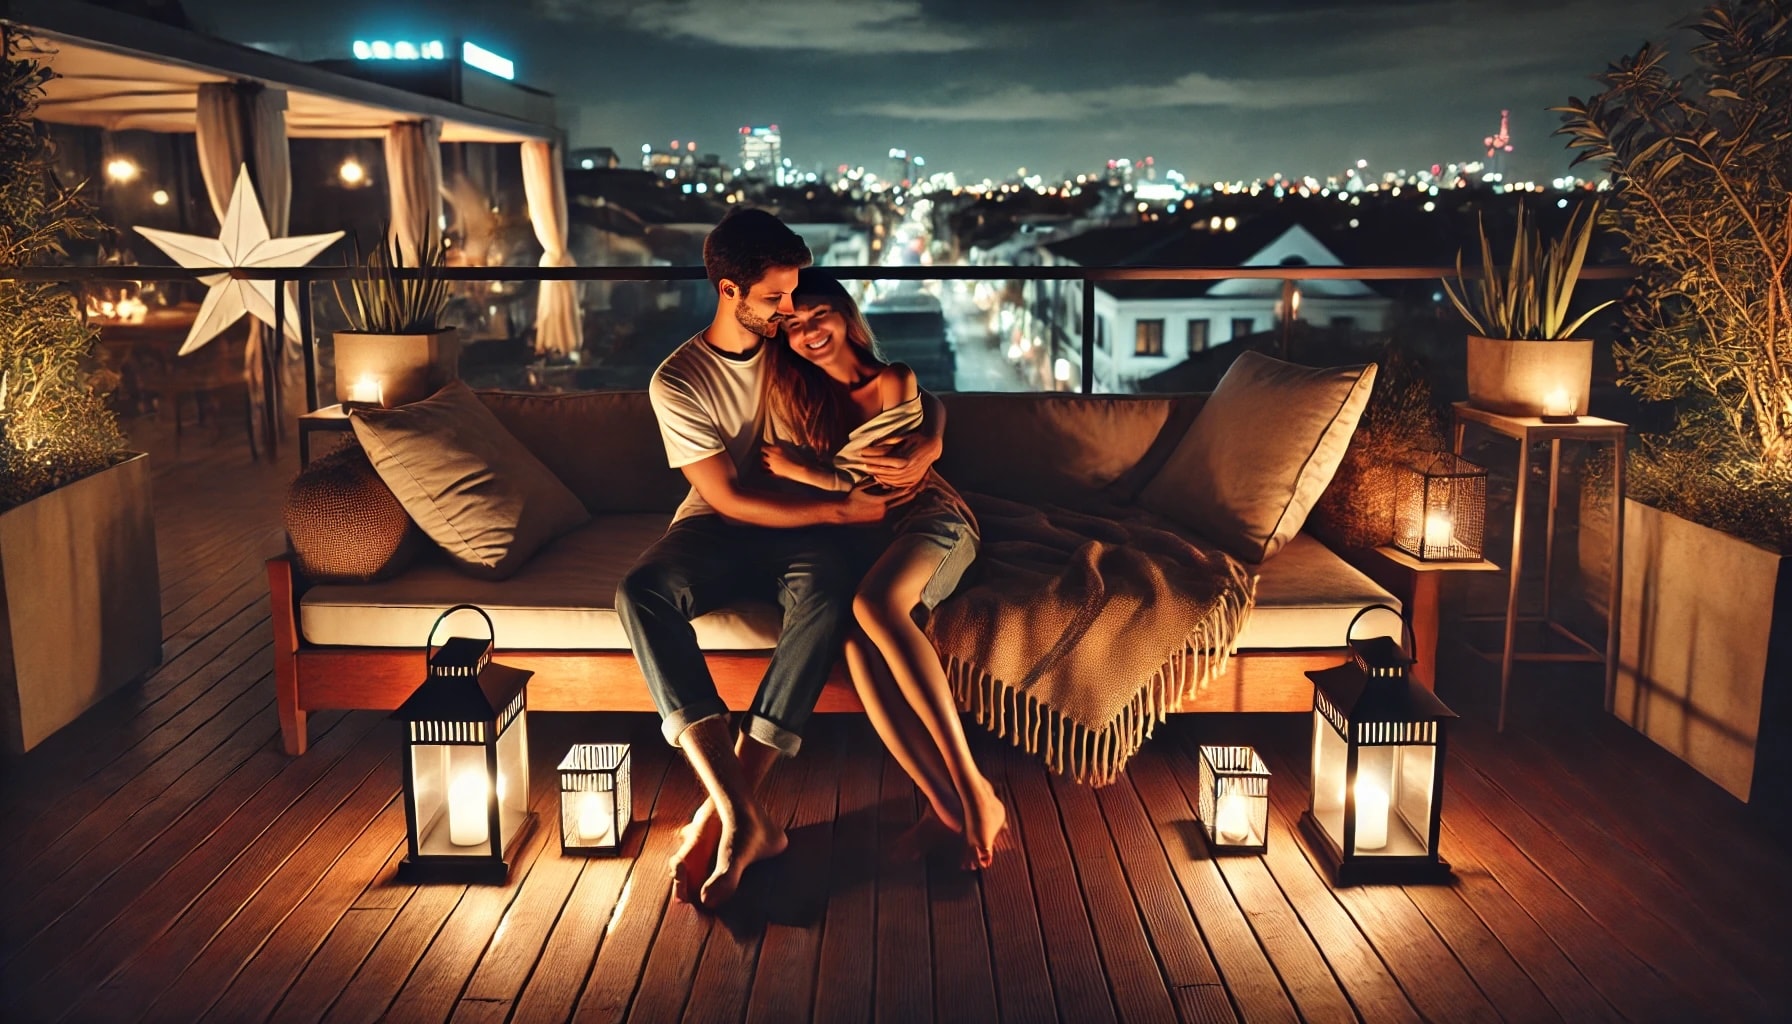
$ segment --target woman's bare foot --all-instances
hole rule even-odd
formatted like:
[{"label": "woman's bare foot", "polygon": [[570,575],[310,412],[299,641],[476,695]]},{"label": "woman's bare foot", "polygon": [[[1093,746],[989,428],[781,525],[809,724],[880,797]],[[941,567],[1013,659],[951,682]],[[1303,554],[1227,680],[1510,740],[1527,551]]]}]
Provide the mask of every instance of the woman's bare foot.
[{"label": "woman's bare foot", "polygon": [[756,808],[750,808],[736,818],[733,828],[722,827],[716,848],[714,869],[701,888],[701,902],[707,908],[716,909],[733,897],[745,868],[756,862],[776,856],[788,847],[788,839],[783,828],[768,819]]},{"label": "woman's bare foot", "polygon": [[713,869],[722,829],[712,801],[706,799],[694,815],[692,821],[681,829],[682,841],[677,851],[668,861],[674,899],[688,903],[696,902],[700,886]]},{"label": "woman's bare foot", "polygon": [[971,798],[966,805],[964,839],[964,858],[961,865],[965,870],[979,870],[988,868],[993,861],[997,839],[1006,826],[1006,808],[989,782],[979,777],[972,787]]},{"label": "woman's bare foot", "polygon": [[962,834],[960,830],[940,817],[929,803],[925,808],[919,820],[895,839],[890,848],[890,858],[897,863],[909,863],[925,859],[934,852],[962,842]]}]

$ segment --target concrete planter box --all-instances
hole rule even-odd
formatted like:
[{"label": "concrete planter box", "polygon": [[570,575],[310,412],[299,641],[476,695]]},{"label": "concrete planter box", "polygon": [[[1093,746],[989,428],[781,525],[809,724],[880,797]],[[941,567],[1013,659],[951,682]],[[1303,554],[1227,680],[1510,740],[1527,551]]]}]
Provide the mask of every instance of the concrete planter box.
[{"label": "concrete planter box", "polygon": [[0,516],[0,645],[0,741],[12,753],[27,751],[113,691],[161,662],[161,603],[148,456],[140,454],[120,464],[54,490]]},{"label": "concrete planter box", "polygon": [[[1792,560],[1760,546],[1626,498],[1619,658],[1612,713],[1740,799],[1778,813],[1786,807],[1787,744],[1792,738],[1792,700]],[[1585,545],[1581,561],[1595,578],[1604,570]]]},{"label": "concrete planter box", "polygon": [[1543,414],[1545,398],[1560,388],[1575,402],[1573,413],[1587,415],[1595,343],[1583,338],[1545,341],[1493,339],[1471,334],[1467,339],[1467,370],[1469,403],[1476,408],[1511,416],[1535,416]]}]

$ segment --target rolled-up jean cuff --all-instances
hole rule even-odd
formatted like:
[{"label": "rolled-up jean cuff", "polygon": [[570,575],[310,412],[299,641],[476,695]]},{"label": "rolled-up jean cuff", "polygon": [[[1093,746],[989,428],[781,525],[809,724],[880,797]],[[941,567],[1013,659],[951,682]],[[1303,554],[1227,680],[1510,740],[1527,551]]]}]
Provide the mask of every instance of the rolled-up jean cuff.
[{"label": "rolled-up jean cuff", "polygon": [[786,757],[796,757],[802,742],[801,736],[782,727],[769,719],[750,713],[745,716],[744,730],[748,736],[758,742],[776,749]]},{"label": "rolled-up jean cuff", "polygon": [[669,712],[662,720],[662,732],[669,744],[676,746],[680,745],[679,739],[687,728],[701,721],[728,714],[725,705],[718,699],[713,701],[703,701]]}]

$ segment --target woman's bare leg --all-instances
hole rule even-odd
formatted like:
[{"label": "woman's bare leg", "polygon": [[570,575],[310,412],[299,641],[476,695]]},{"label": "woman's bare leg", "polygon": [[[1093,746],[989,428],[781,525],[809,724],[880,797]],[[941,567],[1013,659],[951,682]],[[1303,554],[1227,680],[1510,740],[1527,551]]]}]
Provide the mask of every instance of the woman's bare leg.
[{"label": "woman's bare leg", "polygon": [[986,867],[991,861],[997,836],[1005,825],[1006,811],[991,785],[978,769],[964,736],[959,714],[938,654],[913,618],[924,588],[941,562],[941,551],[925,540],[898,537],[868,572],[855,598],[855,618],[881,654],[910,708],[926,730],[949,775],[963,812],[967,868]]},{"label": "woman's bare leg", "polygon": [[963,815],[955,784],[930,734],[910,706],[879,651],[856,624],[850,630],[845,643],[845,654],[850,676],[872,724],[885,745],[928,800],[928,809],[920,821],[892,844],[892,854],[899,859],[912,859],[924,855],[935,845],[963,834]]}]

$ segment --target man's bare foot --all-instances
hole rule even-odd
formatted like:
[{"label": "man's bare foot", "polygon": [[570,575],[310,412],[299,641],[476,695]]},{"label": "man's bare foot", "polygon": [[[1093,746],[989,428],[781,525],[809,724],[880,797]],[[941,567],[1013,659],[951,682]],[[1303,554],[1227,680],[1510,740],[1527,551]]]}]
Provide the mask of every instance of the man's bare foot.
[{"label": "man's bare foot", "polygon": [[720,840],[716,848],[714,869],[702,886],[701,901],[706,908],[716,909],[733,897],[745,868],[756,862],[773,857],[783,852],[788,847],[788,839],[782,827],[767,819],[761,810],[753,808],[738,816],[733,829],[722,828]]},{"label": "man's bare foot", "polygon": [[934,852],[962,842],[963,837],[960,830],[940,817],[929,803],[925,808],[919,820],[895,839],[890,848],[890,858],[897,863],[909,863],[925,859]]},{"label": "man's bare foot", "polygon": [[713,868],[722,831],[721,822],[712,801],[706,799],[694,815],[692,821],[681,829],[682,841],[678,850],[668,862],[674,900],[689,903],[696,902],[700,886]]},{"label": "man's bare foot", "polygon": [[963,834],[965,854],[961,866],[966,870],[979,870],[988,868],[993,861],[997,838],[1006,826],[1006,809],[990,783],[979,776],[972,788],[971,798],[966,807],[966,826]]}]

